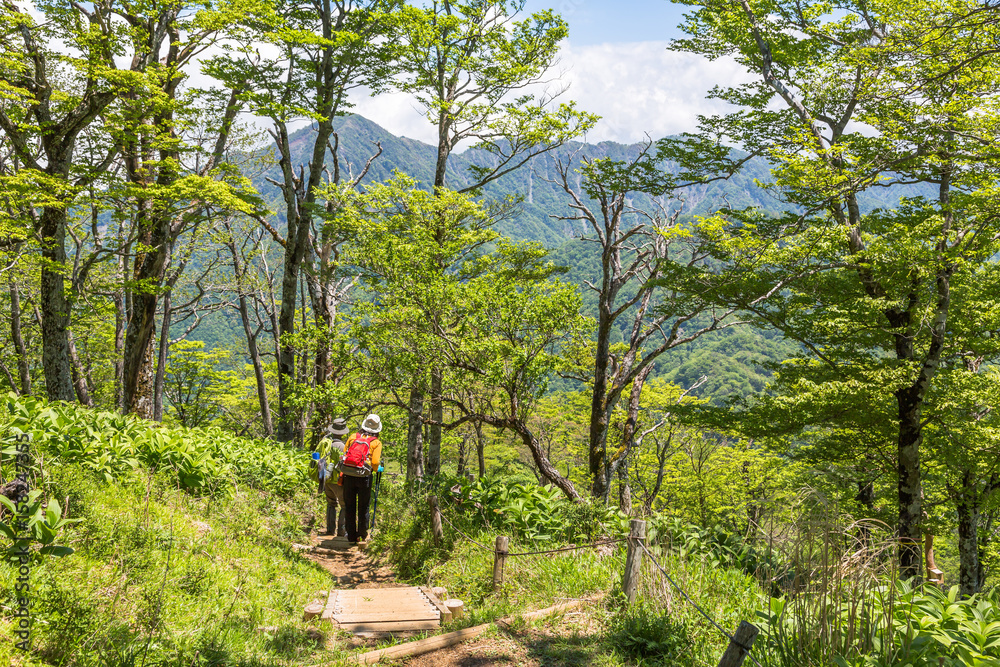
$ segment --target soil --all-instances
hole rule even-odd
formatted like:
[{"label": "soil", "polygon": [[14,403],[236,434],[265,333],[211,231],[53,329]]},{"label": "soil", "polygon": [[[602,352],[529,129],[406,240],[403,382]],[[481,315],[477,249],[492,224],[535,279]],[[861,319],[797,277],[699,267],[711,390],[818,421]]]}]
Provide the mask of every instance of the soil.
[{"label": "soil", "polygon": [[311,546],[324,550],[318,553],[314,552],[307,553],[306,557],[320,565],[332,575],[337,586],[344,588],[379,588],[399,586],[389,568],[376,566],[364,553],[364,546],[351,545],[345,537],[312,534]]},{"label": "soil", "polygon": [[586,612],[572,612],[542,624],[519,628],[499,627],[496,632],[478,640],[450,647],[405,660],[398,663],[407,667],[488,667],[523,666],[530,667],[581,666],[590,664],[594,661],[593,620]]}]

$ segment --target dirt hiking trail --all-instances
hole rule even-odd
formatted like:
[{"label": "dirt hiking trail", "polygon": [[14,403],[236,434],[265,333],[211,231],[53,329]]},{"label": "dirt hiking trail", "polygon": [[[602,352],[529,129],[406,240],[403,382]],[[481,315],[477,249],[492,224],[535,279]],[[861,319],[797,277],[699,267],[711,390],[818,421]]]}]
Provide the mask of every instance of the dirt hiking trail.
[{"label": "dirt hiking trail", "polygon": [[[592,664],[593,654],[588,648],[595,630],[593,621],[587,613],[576,611],[554,618],[545,624],[535,624],[518,628],[498,627],[480,638],[419,656],[386,663],[410,667],[503,667],[579,666]],[[401,586],[390,568],[378,564],[366,553],[365,548],[352,545],[345,538],[312,533],[310,541],[311,551],[304,554],[332,575],[331,589],[369,589]],[[374,648],[377,638],[333,632],[328,634],[328,645],[360,652]],[[420,637],[419,633],[395,633],[399,638]]]}]

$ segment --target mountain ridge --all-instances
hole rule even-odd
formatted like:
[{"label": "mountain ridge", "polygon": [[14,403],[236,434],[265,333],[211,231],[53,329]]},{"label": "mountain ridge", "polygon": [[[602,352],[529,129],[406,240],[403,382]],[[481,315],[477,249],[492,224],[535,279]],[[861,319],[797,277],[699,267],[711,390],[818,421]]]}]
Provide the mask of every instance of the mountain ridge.
[{"label": "mountain ridge", "polygon": [[[582,224],[558,219],[571,213],[568,195],[555,183],[557,162],[571,160],[578,163],[583,156],[626,161],[637,156],[645,142],[625,144],[606,140],[595,144],[573,141],[535,157],[522,167],[491,182],[481,190],[486,199],[499,199],[510,195],[521,196],[520,214],[498,223],[497,230],[513,239],[537,241],[552,249],[587,233]],[[395,135],[376,123],[358,114],[348,114],[335,118],[334,127],[340,169],[350,177],[361,172],[380,144],[383,152],[372,163],[362,183],[388,180],[398,171],[408,174],[424,188],[432,182],[437,148],[420,140]],[[766,159],[757,157],[748,161],[740,172],[728,179],[683,188],[679,197],[659,202],[669,208],[683,206],[682,215],[708,215],[721,208],[757,207],[775,214],[792,209],[758,184],[771,180],[770,166]],[[472,147],[450,156],[445,183],[454,189],[470,185],[469,166],[489,164],[494,158],[485,151]],[[901,196],[927,195],[926,186],[903,185],[864,193],[861,202],[864,211],[894,206]],[[293,161],[297,164],[307,162],[312,143],[306,140],[313,128],[305,126],[289,136]],[[633,199],[633,206],[648,209],[656,205],[648,195],[637,193]],[[265,196],[278,197],[277,189],[262,178],[258,186]],[[678,165],[668,162],[663,165],[668,172],[678,173]],[[265,175],[280,179],[276,164]],[[333,156],[328,150],[328,163],[332,170]]]},{"label": "mountain ridge", "polygon": [[[611,141],[604,141],[594,144],[574,141],[535,157],[522,167],[491,182],[481,190],[486,199],[498,199],[512,194],[522,198],[519,215],[498,224],[498,231],[515,239],[537,241],[553,248],[586,232],[581,225],[557,219],[570,213],[569,198],[556,183],[557,161],[579,160],[583,157],[627,160],[635,158],[644,143],[623,144]],[[376,143],[382,147],[382,154],[372,162],[362,183],[384,181],[398,172],[406,173],[426,188],[432,180],[437,148],[419,140],[394,135],[376,123],[355,113],[336,118],[334,126],[340,171],[350,177],[359,174],[376,151]],[[731,179],[685,189],[685,214],[704,215],[721,206],[759,206],[774,211],[778,203],[771,194],[755,185],[754,178],[767,178],[769,173],[764,162],[759,161]],[[469,166],[489,164],[493,157],[484,151],[473,147],[451,155],[446,173],[446,184],[455,188],[467,187],[471,182],[468,172]],[[293,163],[306,163],[311,144],[306,138],[314,129],[306,126],[289,136]],[[263,182],[258,185],[265,196],[278,197],[274,185]],[[634,198],[635,206],[652,206],[650,196],[639,193]],[[279,175],[275,165],[265,174],[276,179]],[[333,156],[328,150],[328,163],[332,170]]]}]

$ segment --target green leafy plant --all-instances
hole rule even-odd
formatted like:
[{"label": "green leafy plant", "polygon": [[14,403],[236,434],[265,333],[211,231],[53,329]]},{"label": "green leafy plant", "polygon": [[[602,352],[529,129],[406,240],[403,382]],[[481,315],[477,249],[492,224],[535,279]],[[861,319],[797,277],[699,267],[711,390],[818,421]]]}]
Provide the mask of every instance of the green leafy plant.
[{"label": "green leafy plant", "polygon": [[7,415],[0,415],[0,429],[16,429],[30,434],[35,448],[54,457],[57,463],[76,463],[108,482],[141,467],[160,470],[173,470],[181,487],[193,491],[214,493],[233,486],[247,485],[287,496],[307,481],[307,460],[301,451],[269,441],[238,437],[219,428],[151,427],[149,423],[115,413],[85,409],[69,404],[48,403],[45,399],[7,394]]},{"label": "green leafy plant", "polygon": [[510,535],[534,542],[563,541],[588,541],[601,534],[618,534],[624,532],[624,518],[617,510],[598,503],[584,502],[572,503],[555,487],[510,482],[501,478],[485,477],[474,481],[460,479],[450,490],[458,508],[479,527],[494,528]]},{"label": "green leafy plant", "polygon": [[679,665],[682,657],[692,643],[686,624],[665,611],[643,601],[623,607],[611,617],[607,633],[607,637],[622,655],[644,665]]},{"label": "green leafy plant", "polygon": [[55,540],[66,525],[80,521],[80,519],[64,519],[62,508],[57,500],[52,499],[45,503],[42,489],[33,489],[27,496],[19,513],[16,503],[1,495],[0,502],[6,511],[7,521],[0,521],[0,534],[13,542],[7,551],[10,556],[19,551],[21,547],[25,548],[33,541],[41,545],[38,554],[47,555],[60,557],[72,554],[74,550],[67,546],[55,544]]}]

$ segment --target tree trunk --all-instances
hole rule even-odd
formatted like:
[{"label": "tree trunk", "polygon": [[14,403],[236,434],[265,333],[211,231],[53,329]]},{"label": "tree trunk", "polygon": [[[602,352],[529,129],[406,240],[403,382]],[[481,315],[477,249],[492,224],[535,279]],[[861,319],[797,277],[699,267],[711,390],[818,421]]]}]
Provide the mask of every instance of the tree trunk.
[{"label": "tree trunk", "polygon": [[900,542],[900,559],[901,575],[905,578],[922,576],[922,493],[919,449],[922,439],[920,424],[920,405],[911,399],[912,391],[901,391],[896,393],[899,408],[898,461],[898,531]]},{"label": "tree trunk", "polygon": [[80,361],[72,331],[68,329],[68,334],[67,339],[68,341],[74,387],[78,402],[87,407],[93,408],[93,402],[89,393],[89,379],[85,369]]},{"label": "tree trunk", "polygon": [[123,412],[125,408],[124,399],[124,347],[126,323],[128,319],[128,311],[126,307],[126,294],[124,289],[125,261],[125,254],[121,253],[118,259],[118,281],[122,285],[121,289],[117,289],[114,295],[115,313],[115,360],[114,364],[115,376],[115,408]]},{"label": "tree trunk", "polygon": [[981,591],[982,583],[980,579],[981,564],[979,557],[979,542],[978,538],[979,518],[979,496],[976,482],[970,472],[966,471],[963,476],[961,488],[957,490],[955,499],[958,522],[958,548],[960,559],[959,588],[963,597],[969,597]]},{"label": "tree trunk", "polygon": [[31,396],[31,380],[28,354],[23,340],[21,328],[21,314],[19,288],[11,276],[10,281],[11,317],[11,336],[18,358],[18,366],[20,386],[20,392],[22,396]]},{"label": "tree trunk", "polygon": [[632,494],[629,480],[628,469],[628,463],[627,458],[619,465],[617,472],[620,485],[619,490],[619,508],[621,512],[628,516],[632,515]]},{"label": "tree trunk", "polygon": [[168,290],[163,297],[163,311],[158,350],[156,370],[154,385],[154,398],[153,419],[158,422],[162,422],[163,416],[163,397],[165,377],[165,372],[170,343],[170,338],[169,334],[172,316],[171,301],[172,292]]},{"label": "tree trunk", "polygon": [[241,320],[247,340],[248,352],[253,366],[264,431],[267,437],[272,437],[274,432],[264,372],[260,354],[257,345],[257,335],[253,331],[250,323],[248,306],[245,296],[241,294],[238,301]]},{"label": "tree trunk", "polygon": [[436,366],[431,369],[430,417],[435,423],[429,424],[429,432],[427,452],[427,467],[426,474],[431,477],[437,476],[441,470],[441,459],[443,408],[442,398],[443,386],[443,374],[440,367]]},{"label": "tree trunk", "polygon": [[[314,403],[310,400],[306,406],[299,409],[296,414],[293,425],[292,442],[301,449],[306,447],[306,430],[312,419]],[[308,351],[304,350],[298,356],[298,367],[295,379],[300,386],[309,385],[311,389],[315,387],[315,375],[309,372],[311,362]],[[300,281],[301,326],[305,331],[308,321],[304,282]]]},{"label": "tree trunk", "polygon": [[279,441],[288,442],[294,438],[294,416],[291,409],[290,400],[296,375],[295,348],[286,338],[294,333],[296,308],[298,297],[298,279],[305,248],[305,234],[300,232],[303,222],[289,219],[287,242],[284,259],[279,316],[278,320],[279,330],[280,352],[278,358],[278,380],[279,396],[278,419],[276,434]]},{"label": "tree trunk", "polygon": [[68,326],[69,322],[69,304],[66,299],[63,270],[66,260],[65,245],[65,234],[66,212],[58,207],[49,207],[44,209],[39,221],[42,242],[41,247],[42,262],[40,287],[42,343],[42,362],[48,399],[55,401],[73,401],[75,397],[69,348]]},{"label": "tree trunk", "polygon": [[531,453],[536,466],[539,472],[544,479],[558,488],[570,499],[574,501],[581,500],[579,494],[570,480],[562,476],[559,472],[545,456],[540,444],[527,427],[520,422],[511,425],[512,429],[519,434]]},{"label": "tree trunk", "polygon": [[595,354],[594,380],[590,419],[588,456],[589,472],[592,482],[591,494],[595,499],[607,499],[609,488],[607,449],[607,441],[610,418],[608,407],[608,385],[614,373],[610,367],[611,358],[610,347],[611,329],[613,321],[612,306],[618,290],[613,287],[611,248],[606,247],[602,254],[603,274],[598,310],[598,324]]},{"label": "tree trunk", "polygon": [[485,458],[484,454],[485,446],[482,430],[482,423],[476,420],[475,425],[477,439],[476,443],[478,466],[478,476],[481,480],[485,476],[486,472],[485,467]]},{"label": "tree trunk", "polygon": [[418,481],[422,481],[424,476],[423,469],[423,440],[421,415],[423,410],[424,395],[422,389],[418,386],[414,386],[411,390],[409,400],[407,451],[407,475],[406,480],[408,485]]},{"label": "tree trunk", "polygon": [[149,202],[139,202],[139,241],[145,251],[135,255],[133,277],[140,289],[132,291],[132,310],[126,333],[124,357],[124,397],[125,411],[150,420],[154,418],[155,368],[153,350],[156,333],[156,317],[159,297],[157,291],[163,282],[169,253],[169,221],[161,215],[154,215]]},{"label": "tree trunk", "polygon": [[458,457],[456,471],[457,476],[462,477],[464,476],[466,465],[466,451],[468,440],[468,435],[463,435],[460,445],[459,444]]}]

